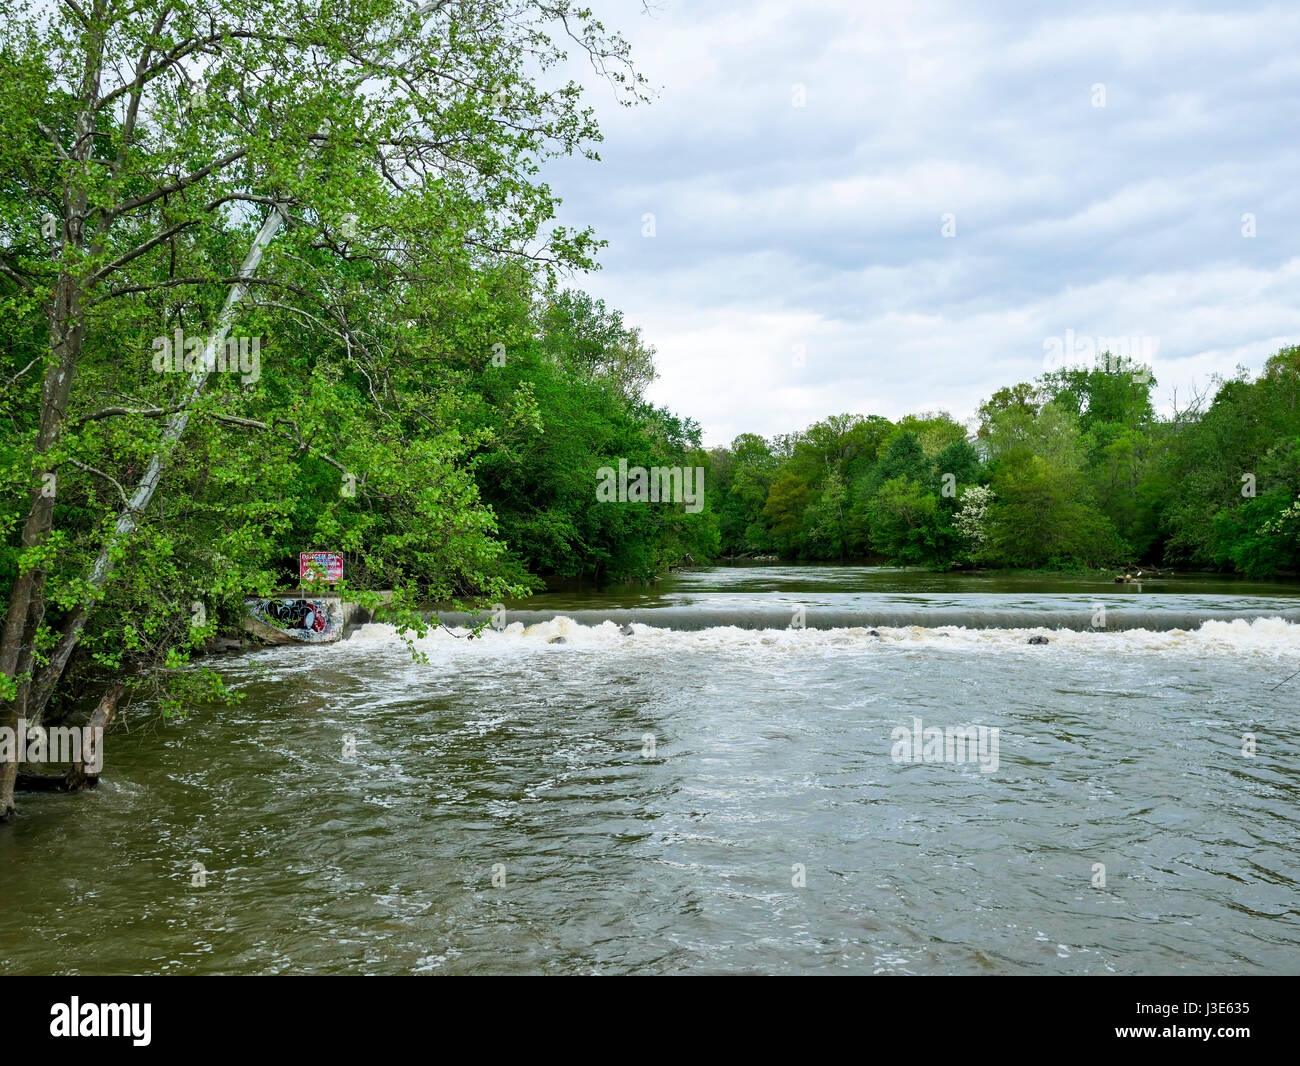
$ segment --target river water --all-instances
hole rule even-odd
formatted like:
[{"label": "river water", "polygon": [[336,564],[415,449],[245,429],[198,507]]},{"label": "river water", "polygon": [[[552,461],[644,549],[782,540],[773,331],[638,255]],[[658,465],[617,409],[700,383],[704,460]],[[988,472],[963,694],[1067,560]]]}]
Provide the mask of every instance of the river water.
[{"label": "river water", "polygon": [[[165,724],[139,706],[108,740],[105,780],[92,794],[21,796],[21,818],[0,829],[0,897],[21,904],[0,909],[0,970],[7,973],[1300,973],[1300,676],[1300,586],[1178,577],[1121,586],[1093,578],[974,577],[856,567],[714,568],[670,577],[648,591],[556,592],[535,598],[472,641],[458,627],[415,642],[421,661],[391,627],[372,623],[337,645],[262,650],[215,661],[244,699],[234,707],[197,706]],[[908,744],[933,729],[984,728],[979,758],[960,741],[911,753]]]}]

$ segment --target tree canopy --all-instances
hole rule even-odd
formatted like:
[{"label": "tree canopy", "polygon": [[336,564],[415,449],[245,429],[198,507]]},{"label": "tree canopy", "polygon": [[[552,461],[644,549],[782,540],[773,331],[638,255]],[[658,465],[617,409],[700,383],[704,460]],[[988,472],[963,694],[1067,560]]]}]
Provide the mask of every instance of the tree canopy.
[{"label": "tree canopy", "polygon": [[1094,367],[1070,367],[998,390],[980,406],[973,433],[941,411],[905,416],[894,423],[880,416],[843,414],[767,442],[750,434],[709,453],[712,511],[719,516],[720,551],[727,556],[777,555],[805,560],[873,559],[938,568],[981,566],[1066,569],[1147,563],[1265,575],[1300,570],[1296,517],[1300,492],[1300,347],[1277,352],[1253,381],[1245,372],[1218,384],[1213,397],[1162,419],[1150,399],[1156,382],[1148,368],[1103,352]]}]

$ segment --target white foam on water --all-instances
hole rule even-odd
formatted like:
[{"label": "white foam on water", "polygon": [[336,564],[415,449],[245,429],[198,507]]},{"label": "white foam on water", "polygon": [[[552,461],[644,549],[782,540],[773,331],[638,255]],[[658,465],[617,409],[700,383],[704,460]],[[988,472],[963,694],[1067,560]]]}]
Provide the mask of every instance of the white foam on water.
[{"label": "white foam on water", "polygon": [[[727,626],[698,630],[674,630],[633,622],[630,636],[612,621],[590,626],[562,615],[526,627],[517,621],[499,631],[488,627],[471,640],[467,628],[433,629],[423,639],[408,633],[415,648],[428,654],[482,655],[508,651],[561,654],[639,645],[647,650],[724,649],[856,649],[866,653],[876,649],[934,648],[955,651],[1014,651],[1029,655],[1050,655],[1054,647],[1085,652],[1143,653],[1176,651],[1212,655],[1269,654],[1300,654],[1300,626],[1279,618],[1268,618],[1206,621],[1194,630],[1148,630],[1144,629],[1081,631],[1036,627],[984,629],[949,626],[876,627],[877,636],[865,627],[830,629],[749,629]],[[342,653],[359,645],[405,645],[393,625],[373,623],[359,627],[347,641],[330,646]],[[1028,644],[1033,636],[1047,637],[1048,646]]]}]

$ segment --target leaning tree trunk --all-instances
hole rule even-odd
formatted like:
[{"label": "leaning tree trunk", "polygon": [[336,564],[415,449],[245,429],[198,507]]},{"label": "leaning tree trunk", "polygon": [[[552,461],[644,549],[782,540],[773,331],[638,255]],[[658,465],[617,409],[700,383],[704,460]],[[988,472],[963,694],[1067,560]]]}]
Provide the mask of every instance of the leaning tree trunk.
[{"label": "leaning tree trunk", "polygon": [[[204,392],[219,351],[223,347],[236,314],[247,293],[247,279],[254,275],[267,247],[283,225],[285,214],[283,206],[271,210],[243,261],[236,282],[230,290],[205,345],[202,358],[192,371],[180,409],[170,416],[146,470],[125,507],[119,512],[114,526],[91,569],[86,596],[65,621],[59,639],[45,668],[33,680],[25,702],[25,710],[32,725],[38,724],[77,644],[102,590],[117,567],[116,553],[123,548],[138,526],[155,493],[164,470],[190,419],[192,406]],[[0,820],[12,813],[17,764],[4,762],[0,766]],[[7,619],[5,638],[7,643],[14,618]],[[14,646],[14,663],[18,660],[20,639]],[[10,715],[16,725],[16,703]],[[27,603],[23,603],[22,620],[26,619]]]}]

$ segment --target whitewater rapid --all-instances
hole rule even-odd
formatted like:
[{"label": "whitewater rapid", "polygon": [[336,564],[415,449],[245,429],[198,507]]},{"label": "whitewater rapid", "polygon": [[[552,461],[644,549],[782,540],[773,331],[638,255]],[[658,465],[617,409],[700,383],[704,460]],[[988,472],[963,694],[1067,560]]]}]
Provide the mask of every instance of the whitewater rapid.
[{"label": "whitewater rapid", "polygon": [[[515,620],[499,630],[488,626],[477,633],[465,626],[438,626],[420,638],[409,632],[404,638],[393,626],[375,622],[357,628],[339,648],[411,642],[419,651],[481,655],[508,649],[563,654],[575,651],[641,648],[647,652],[704,649],[784,648],[789,650],[852,647],[868,654],[873,648],[943,648],[949,650],[1015,652],[1030,655],[1051,655],[1053,649],[1089,654],[1173,652],[1214,655],[1262,654],[1272,656],[1300,655],[1300,624],[1276,617],[1203,621],[1194,628],[1135,628],[1095,630],[1064,629],[1041,624],[994,628],[947,625],[864,626],[825,628],[749,628],[733,625],[686,629],[610,620],[585,624],[568,615],[560,615],[528,624]],[[1029,638],[1046,636],[1049,645],[1029,645]]]}]

